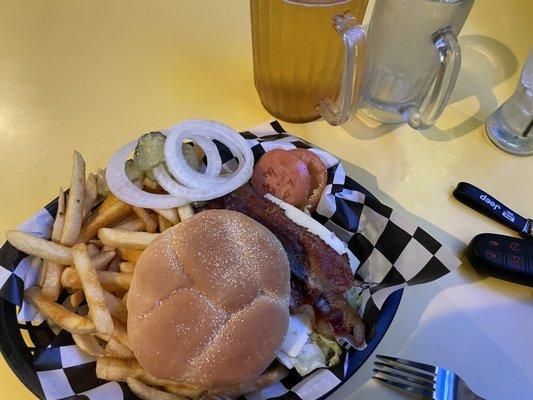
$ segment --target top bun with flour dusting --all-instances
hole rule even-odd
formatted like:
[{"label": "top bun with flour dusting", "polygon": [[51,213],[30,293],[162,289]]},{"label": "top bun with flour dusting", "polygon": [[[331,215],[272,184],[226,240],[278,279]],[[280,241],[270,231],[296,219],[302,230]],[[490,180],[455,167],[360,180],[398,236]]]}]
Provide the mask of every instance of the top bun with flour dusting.
[{"label": "top bun with flour dusting", "polygon": [[144,250],[136,265],[128,298],[128,332],[133,352],[143,368],[155,377],[188,383],[205,388],[217,388],[249,381],[260,375],[275,358],[288,329],[289,311],[288,307],[290,290],[288,258],[280,242],[267,228],[242,213],[226,210],[208,210],[200,213],[164,232]]}]

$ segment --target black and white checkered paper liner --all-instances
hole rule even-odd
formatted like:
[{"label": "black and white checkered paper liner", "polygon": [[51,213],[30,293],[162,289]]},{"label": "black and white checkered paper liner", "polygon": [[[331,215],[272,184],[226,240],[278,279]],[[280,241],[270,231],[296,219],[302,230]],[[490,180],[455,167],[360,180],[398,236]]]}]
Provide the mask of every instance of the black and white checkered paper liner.
[{"label": "black and white checkered paper liner", "polygon": [[[357,278],[371,284],[362,294],[362,304],[358,310],[370,333],[377,320],[382,306],[389,295],[400,288],[423,283],[437,279],[460,265],[460,261],[434,238],[419,227],[410,222],[393,209],[381,203],[367,190],[345,174],[343,167],[334,156],[286,133],[278,122],[274,121],[240,133],[251,146],[256,162],[265,152],[275,148],[307,148],[319,155],[328,168],[328,183],[313,217],[344,240],[361,263],[355,274]],[[34,367],[47,400],[78,398],[117,400],[136,398],[123,383],[109,382],[97,379],[95,372],[95,359],[79,350],[68,332],[61,331],[50,346],[37,352],[34,362]],[[339,365],[329,369],[319,369],[302,378],[293,370],[280,382],[260,391],[245,396],[247,400],[262,400],[276,398],[283,400],[315,400],[329,392],[353,374],[351,362],[356,350],[345,348]],[[41,262],[37,258],[20,253],[13,256],[14,249],[6,243],[0,251],[0,297],[19,306],[18,321],[31,321],[33,325],[45,323],[35,309],[23,300],[23,291],[36,283]],[[58,203],[52,203],[21,225],[18,229],[49,239]],[[224,145],[216,143],[226,167],[233,168],[235,160]],[[4,260],[15,260],[6,266]]]}]

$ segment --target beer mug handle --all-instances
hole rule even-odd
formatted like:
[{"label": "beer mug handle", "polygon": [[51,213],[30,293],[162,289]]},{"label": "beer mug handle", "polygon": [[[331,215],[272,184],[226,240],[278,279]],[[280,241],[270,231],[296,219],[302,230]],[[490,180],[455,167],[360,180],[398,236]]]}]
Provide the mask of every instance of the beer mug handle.
[{"label": "beer mug handle", "polygon": [[345,49],[343,72],[341,78],[340,87],[336,104],[329,98],[318,99],[318,103],[316,109],[327,122],[332,125],[339,125],[347,121],[350,116],[355,110],[357,104],[363,66],[364,53],[366,48],[366,43],[364,30],[358,23],[354,15],[350,11],[343,14],[334,16],[334,27],[343,42]]},{"label": "beer mug handle", "polygon": [[427,103],[422,110],[417,105],[411,105],[401,110],[402,115],[405,122],[415,129],[426,129],[434,125],[444,110],[449,100],[457,79],[461,64],[461,50],[454,32],[448,31],[440,31],[434,34],[433,41],[438,52],[440,63],[440,69],[430,92],[427,96]]}]

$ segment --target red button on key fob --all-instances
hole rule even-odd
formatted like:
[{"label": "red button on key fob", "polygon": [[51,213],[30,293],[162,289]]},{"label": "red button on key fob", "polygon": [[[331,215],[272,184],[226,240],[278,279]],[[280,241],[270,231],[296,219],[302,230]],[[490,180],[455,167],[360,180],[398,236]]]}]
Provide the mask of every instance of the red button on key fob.
[{"label": "red button on key fob", "polygon": [[514,242],[513,242],[509,244],[509,248],[513,251],[518,252],[520,251],[520,245],[518,243]]}]

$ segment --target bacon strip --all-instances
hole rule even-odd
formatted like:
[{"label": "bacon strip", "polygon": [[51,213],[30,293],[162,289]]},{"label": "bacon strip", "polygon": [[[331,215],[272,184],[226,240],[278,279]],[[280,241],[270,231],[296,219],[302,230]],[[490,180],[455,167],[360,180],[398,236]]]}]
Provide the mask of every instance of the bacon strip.
[{"label": "bacon strip", "polygon": [[319,317],[329,322],[334,333],[339,336],[351,336],[356,347],[361,346],[365,344],[365,329],[362,320],[349,304],[344,296],[347,289],[360,284],[353,276],[350,269],[347,254],[340,255],[321,239],[295,223],[287,217],[282,209],[260,195],[249,185],[245,185],[221,198],[210,201],[202,209],[227,209],[237,211],[247,215],[271,230],[281,243],[287,253],[291,269],[291,309],[295,308],[302,304],[311,304]]}]

